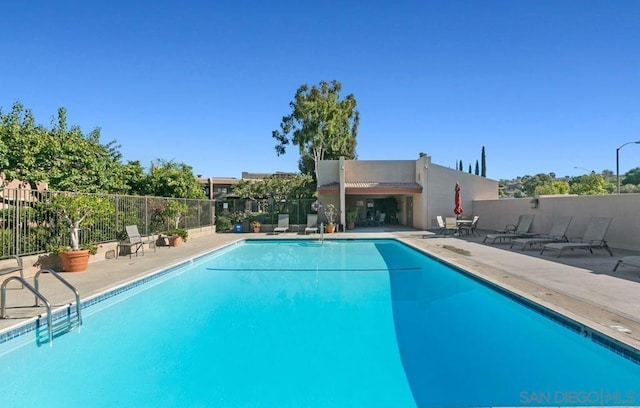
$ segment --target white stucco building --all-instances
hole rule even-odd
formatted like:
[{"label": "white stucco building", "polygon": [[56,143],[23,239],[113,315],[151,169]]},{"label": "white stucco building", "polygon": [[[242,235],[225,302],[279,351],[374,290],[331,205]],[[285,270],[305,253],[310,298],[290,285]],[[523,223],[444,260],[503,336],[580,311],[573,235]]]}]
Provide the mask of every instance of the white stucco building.
[{"label": "white stucco building", "polygon": [[461,184],[464,216],[473,214],[473,200],[498,199],[498,181],[433,164],[429,155],[421,154],[417,160],[334,160],[326,160],[319,162],[318,182],[319,200],[324,204],[333,203],[340,211],[340,223],[344,225],[346,210],[356,210],[360,220],[372,217],[388,208],[388,198],[392,197],[396,199],[398,204],[398,214],[387,214],[388,222],[424,229],[434,227],[436,215],[452,216],[454,205],[454,188],[457,180]]}]

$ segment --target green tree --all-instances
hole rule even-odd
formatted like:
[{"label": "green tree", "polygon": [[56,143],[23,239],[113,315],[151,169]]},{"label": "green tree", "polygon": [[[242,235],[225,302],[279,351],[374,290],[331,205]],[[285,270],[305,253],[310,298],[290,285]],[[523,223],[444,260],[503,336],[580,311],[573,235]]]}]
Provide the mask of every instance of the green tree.
[{"label": "green tree", "polygon": [[631,184],[636,185],[640,184],[640,167],[637,167],[630,170],[626,173],[625,173],[624,177],[621,181],[621,185]]},{"label": "green tree", "polygon": [[117,192],[123,190],[124,182],[119,175],[121,168],[119,146],[113,141],[103,145],[100,141],[100,129],[96,128],[85,136],[77,125],[68,129],[65,108],[59,108],[57,117],[50,129],[37,125],[30,110],[25,110],[21,103],[15,102],[10,113],[0,113],[0,169],[10,178],[17,178],[27,182],[34,186],[37,181],[47,182],[52,190],[80,191],[85,192]]},{"label": "green tree", "polygon": [[135,160],[136,161],[128,161],[122,168],[120,173],[125,185],[124,189],[121,193],[132,195],[144,195],[146,191],[147,177],[144,169],[139,161]]},{"label": "green tree", "polygon": [[349,159],[356,159],[356,140],[359,121],[359,113],[356,109],[356,100],[352,93],[344,98],[340,99],[341,83],[335,80],[329,83],[324,81],[310,88],[306,84],[301,86],[296,93],[294,99],[290,104],[292,111],[289,115],[283,117],[279,129],[272,132],[272,136],[277,142],[275,148],[278,156],[286,153],[286,146],[290,144],[298,146],[302,164],[311,159],[314,164],[314,176],[317,181],[319,161],[327,159],[336,159],[343,156]]},{"label": "green tree", "polygon": [[578,182],[571,185],[570,192],[571,194],[582,195],[603,195],[607,194],[606,182],[604,178],[601,174],[597,174],[592,172],[591,174],[580,176]]},{"label": "green tree", "polygon": [[267,177],[262,181],[252,181],[242,180],[234,186],[234,193],[243,198],[261,199],[268,198],[272,198],[277,202],[301,198],[312,198],[315,191],[309,187],[313,185],[313,177],[309,174],[295,174],[297,175],[284,177],[280,175],[272,175]]},{"label": "green tree", "polygon": [[481,157],[481,171],[480,175],[483,177],[486,177],[486,161],[485,148],[486,147],[482,146]]},{"label": "green tree", "polygon": [[534,195],[538,196],[539,195],[557,195],[568,194],[570,189],[568,182],[561,180],[553,180],[549,182],[544,184],[542,184],[537,186],[534,191]]},{"label": "green tree", "polygon": [[469,164],[468,171],[469,174],[472,174],[472,168],[471,164]]},{"label": "green tree", "polygon": [[478,160],[476,160],[475,167],[475,175],[480,175],[480,171],[479,164]]},{"label": "green tree", "polygon": [[522,187],[523,192],[528,196],[534,196],[537,187],[543,185],[547,184],[551,184],[554,180],[549,174],[540,173],[534,176],[524,176],[522,179],[523,182]]},{"label": "green tree", "polygon": [[161,159],[153,160],[147,180],[147,185],[146,194],[165,197],[186,198],[195,198],[200,199],[205,198],[204,192],[193,173],[192,168],[184,163],[178,163]]}]

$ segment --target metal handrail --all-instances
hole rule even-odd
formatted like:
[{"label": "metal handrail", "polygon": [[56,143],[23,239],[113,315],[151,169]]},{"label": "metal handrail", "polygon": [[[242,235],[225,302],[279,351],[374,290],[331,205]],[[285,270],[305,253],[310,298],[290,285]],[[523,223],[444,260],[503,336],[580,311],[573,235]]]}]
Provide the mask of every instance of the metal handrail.
[{"label": "metal handrail", "polygon": [[[55,277],[67,287],[74,292],[76,300],[76,312],[78,319],[79,325],[82,325],[81,308],[81,301],[79,291],[72,285],[55,271],[51,269],[41,269],[35,274],[34,279],[34,284],[36,291],[39,291],[39,278],[41,273],[45,272],[49,273]],[[35,306],[39,306],[39,300],[37,295],[35,298]]]},{"label": "metal handrail", "polygon": [[49,301],[23,278],[15,276],[8,278],[4,280],[0,289],[0,315],[2,319],[6,319],[6,287],[8,283],[12,280],[17,280],[21,282],[23,286],[33,293],[36,297],[40,299],[45,305],[47,309],[47,313],[48,335],[49,343],[52,344],[53,337],[52,318],[51,305]]}]

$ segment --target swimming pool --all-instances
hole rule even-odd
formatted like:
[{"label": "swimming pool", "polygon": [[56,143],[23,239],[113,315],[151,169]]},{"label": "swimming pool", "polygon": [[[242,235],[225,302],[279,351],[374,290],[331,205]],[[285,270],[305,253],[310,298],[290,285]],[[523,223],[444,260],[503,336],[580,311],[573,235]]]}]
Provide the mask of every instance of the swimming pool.
[{"label": "swimming pool", "polygon": [[191,264],[86,309],[83,328],[55,339],[53,347],[38,347],[22,338],[0,345],[0,406],[126,406],[173,407],[177,406],[286,407],[402,407],[585,405],[634,405],[640,399],[640,365],[609,350],[454,269],[393,240],[326,241],[324,245],[312,240],[247,241],[197,259]]}]

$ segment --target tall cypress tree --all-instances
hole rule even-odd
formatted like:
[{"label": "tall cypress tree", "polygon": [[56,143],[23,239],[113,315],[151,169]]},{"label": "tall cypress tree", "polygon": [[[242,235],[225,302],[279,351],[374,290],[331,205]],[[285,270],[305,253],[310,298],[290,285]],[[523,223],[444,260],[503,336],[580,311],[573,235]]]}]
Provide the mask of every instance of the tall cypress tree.
[{"label": "tall cypress tree", "polygon": [[472,174],[472,168],[471,164],[469,164],[468,171],[469,174]]},{"label": "tall cypress tree", "polygon": [[461,159],[459,162],[458,170],[460,171],[463,171],[463,164]]},{"label": "tall cypress tree", "polygon": [[485,148],[483,145],[481,155],[481,174],[479,174],[483,177],[486,177],[486,161]]},{"label": "tall cypress tree", "polygon": [[475,167],[475,175],[479,175],[480,173],[479,164],[478,160],[476,160]]}]

